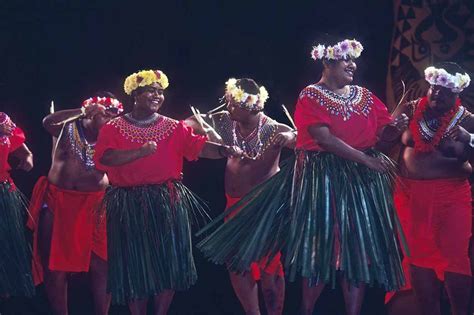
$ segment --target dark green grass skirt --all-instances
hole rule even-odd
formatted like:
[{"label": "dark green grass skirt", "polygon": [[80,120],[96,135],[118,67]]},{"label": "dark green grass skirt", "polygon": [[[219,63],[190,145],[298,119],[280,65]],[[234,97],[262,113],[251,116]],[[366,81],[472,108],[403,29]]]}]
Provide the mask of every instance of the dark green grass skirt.
[{"label": "dark green grass skirt", "polygon": [[[291,181],[293,174],[294,156],[282,162],[280,166],[280,171],[269,179],[256,187],[238,201],[235,205],[228,209],[197,233],[197,236],[207,235],[196,245],[208,259],[217,264],[226,264],[228,269],[234,272],[241,273],[249,271],[252,262],[257,261],[268,255],[272,257],[282,249],[288,236],[290,223],[290,214],[289,210],[291,191]],[[224,218],[237,209],[240,209],[238,213],[224,223]]]},{"label": "dark green grass skirt", "polygon": [[[255,188],[237,203],[203,229],[198,234],[210,233],[197,246],[209,260],[219,264],[226,264],[233,272],[244,272],[249,270],[251,263],[269,255],[282,251],[286,274],[290,281],[295,280],[296,276],[311,278],[313,283],[323,282],[335,285],[336,273],[341,272],[348,281],[356,285],[362,282],[383,287],[387,290],[395,290],[404,285],[404,277],[401,265],[396,233],[401,230],[393,207],[392,187],[395,171],[395,166],[390,172],[380,173],[372,170],[361,164],[343,159],[333,154],[320,152],[297,151],[296,160],[292,159],[283,162],[279,173]],[[223,218],[236,209],[240,209],[238,214],[224,223]],[[383,154],[370,150],[367,154],[390,160]]]},{"label": "dark green grass skirt", "polygon": [[286,246],[285,264],[289,279],[293,280],[296,275],[314,279],[316,283],[335,283],[337,271],[342,272],[344,277],[352,284],[365,283],[382,287],[388,291],[397,290],[405,283],[396,234],[401,230],[394,208],[392,190],[396,168],[388,157],[374,150],[365,153],[385,159],[393,166],[391,171],[383,173],[372,170],[364,165],[341,158],[333,154],[321,152],[299,151],[297,154],[294,173],[291,212],[291,223]]},{"label": "dark green grass skirt", "polygon": [[31,248],[26,239],[25,232],[25,226],[26,204],[22,195],[18,190],[12,188],[11,183],[4,182],[0,184],[0,283],[0,295],[23,296],[33,296],[35,291],[31,273]]},{"label": "dark green grass skirt", "polygon": [[107,190],[104,201],[107,213],[108,261],[108,290],[112,295],[113,303],[123,304],[131,300],[142,299],[155,295],[167,289],[178,290],[186,290],[198,280],[192,252],[191,231],[192,220],[201,217],[207,216],[197,197],[180,182],[170,182],[160,185],[150,185],[131,187],[113,187]]}]

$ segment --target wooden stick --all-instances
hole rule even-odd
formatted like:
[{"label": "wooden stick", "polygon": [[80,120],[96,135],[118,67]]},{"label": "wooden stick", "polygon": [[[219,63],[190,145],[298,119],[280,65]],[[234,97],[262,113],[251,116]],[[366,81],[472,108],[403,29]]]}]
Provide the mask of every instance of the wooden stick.
[{"label": "wooden stick", "polygon": [[290,122],[292,126],[295,130],[297,129],[295,124],[289,112],[283,103],[282,106],[283,110]]},{"label": "wooden stick", "polygon": [[228,104],[223,103],[225,104],[220,105],[217,107],[213,109],[208,111],[207,114],[210,114],[217,111],[218,110],[226,106]]},{"label": "wooden stick", "polygon": [[203,119],[199,110],[190,105],[192,111],[194,116],[199,124],[200,124],[202,129],[203,129],[206,134],[210,134],[216,139],[219,141],[222,141],[222,137],[218,134],[212,126],[211,126]]},{"label": "wooden stick", "polygon": [[55,112],[54,100],[51,101],[50,110],[50,114],[56,113]]},{"label": "wooden stick", "polygon": [[411,89],[410,88],[407,92],[406,87],[406,85],[404,81],[402,79],[401,81],[403,88],[403,92],[401,97],[398,103],[395,108],[391,111],[392,114],[397,110],[402,103],[404,99],[408,93]]}]

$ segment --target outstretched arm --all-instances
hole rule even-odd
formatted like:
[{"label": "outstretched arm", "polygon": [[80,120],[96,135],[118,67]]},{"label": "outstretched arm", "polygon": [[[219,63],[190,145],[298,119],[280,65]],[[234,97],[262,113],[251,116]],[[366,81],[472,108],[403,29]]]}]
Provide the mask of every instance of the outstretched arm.
[{"label": "outstretched arm", "polygon": [[275,146],[282,147],[280,148],[285,147],[290,149],[294,149],[296,145],[297,133],[297,131],[284,124],[278,124],[278,132],[276,136],[274,137],[273,142]]},{"label": "outstretched arm", "polygon": [[100,112],[105,112],[105,107],[98,105],[93,104],[88,106],[84,108],[83,107],[75,109],[64,110],[58,111],[45,117],[43,120],[43,126],[53,137],[58,137],[61,130],[63,126],[62,122],[63,122],[69,119],[78,118],[82,117],[91,118]]}]

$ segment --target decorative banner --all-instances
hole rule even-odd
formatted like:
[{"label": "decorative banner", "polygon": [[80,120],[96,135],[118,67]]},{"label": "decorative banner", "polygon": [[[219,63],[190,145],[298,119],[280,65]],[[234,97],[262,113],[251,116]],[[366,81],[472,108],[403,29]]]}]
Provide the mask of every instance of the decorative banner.
[{"label": "decorative banner", "polygon": [[[474,79],[474,0],[394,0],[394,29],[387,80],[387,104],[391,109],[397,104],[403,93],[402,79],[405,83],[408,93],[405,99],[410,100],[425,95],[429,85],[424,79],[423,71],[427,67],[441,61],[452,61],[458,63]],[[474,108],[474,89],[472,85],[461,94],[464,103],[470,108]]]}]

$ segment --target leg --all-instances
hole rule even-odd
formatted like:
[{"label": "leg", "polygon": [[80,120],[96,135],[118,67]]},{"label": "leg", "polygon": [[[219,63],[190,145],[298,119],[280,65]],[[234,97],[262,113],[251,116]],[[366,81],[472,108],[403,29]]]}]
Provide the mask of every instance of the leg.
[{"label": "leg", "polygon": [[109,308],[111,300],[111,295],[106,292],[107,286],[107,262],[92,252],[91,256],[90,271],[89,271],[91,287],[92,292],[94,300],[94,310],[96,315],[107,315]]},{"label": "leg", "polygon": [[317,284],[310,288],[309,278],[304,278],[302,284],[302,296],[301,311],[301,315],[312,315],[314,308],[316,302],[319,297],[325,286],[325,283]]},{"label": "leg", "polygon": [[467,315],[469,310],[469,305],[471,292],[471,288],[472,278],[471,276],[448,272],[445,272],[445,286],[450,302],[452,315]]},{"label": "leg", "polygon": [[441,315],[440,306],[440,299],[441,283],[438,279],[435,272],[433,270],[412,265],[410,265],[410,274],[413,288],[418,305],[422,315]]},{"label": "leg", "polygon": [[263,293],[265,304],[267,311],[267,315],[281,315],[283,311],[284,298],[285,292],[285,278],[278,275],[273,275],[262,271],[261,274],[261,285]]},{"label": "leg", "polygon": [[365,283],[360,283],[357,287],[348,283],[346,279],[342,277],[341,281],[341,285],[344,297],[345,306],[346,310],[346,314],[351,315],[359,315],[360,313],[365,293],[365,287],[366,287]]},{"label": "leg", "polygon": [[154,297],[154,315],[165,315],[167,314],[174,296],[175,292],[174,290],[165,290],[160,293]]},{"label": "leg", "polygon": [[38,234],[38,246],[44,271],[44,283],[48,299],[52,308],[54,314],[59,315],[68,315],[67,300],[67,276],[65,272],[52,271],[48,269],[52,234],[54,217],[52,212],[47,208],[41,210],[39,221]]},{"label": "leg", "polygon": [[133,300],[128,302],[128,304],[131,315],[146,315],[147,313],[147,307],[148,299],[141,299],[139,300]]},{"label": "leg", "polygon": [[393,296],[387,305],[386,303],[387,315],[419,315],[419,312],[417,306],[416,300],[414,294],[412,290],[405,291],[399,291]]},{"label": "leg", "polygon": [[244,309],[246,315],[260,315],[259,305],[258,298],[258,286],[256,282],[253,278],[250,272],[248,272],[242,275],[231,272],[229,272],[231,283],[234,290],[240,302]]}]

